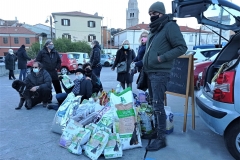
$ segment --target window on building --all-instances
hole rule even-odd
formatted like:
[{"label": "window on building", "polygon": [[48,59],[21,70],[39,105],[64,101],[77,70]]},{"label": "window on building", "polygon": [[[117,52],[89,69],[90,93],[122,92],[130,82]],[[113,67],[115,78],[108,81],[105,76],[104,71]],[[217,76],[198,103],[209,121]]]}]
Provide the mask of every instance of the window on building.
[{"label": "window on building", "polygon": [[70,19],[61,19],[61,24],[64,26],[70,26]]},{"label": "window on building", "polygon": [[3,37],[3,43],[6,44],[8,43],[8,37]]},{"label": "window on building", "polygon": [[134,17],[134,13],[130,13],[130,17]]},{"label": "window on building", "polygon": [[189,42],[193,42],[193,35],[190,35],[189,40]]},{"label": "window on building", "polygon": [[88,27],[93,28],[95,27],[95,21],[88,21]]},{"label": "window on building", "polygon": [[95,38],[96,40],[96,36],[91,34],[89,35],[88,36],[88,42],[92,42]]},{"label": "window on building", "polygon": [[26,44],[30,44],[30,38],[25,38],[25,42]]},{"label": "window on building", "polygon": [[19,40],[18,37],[15,37],[14,39],[14,43],[17,44],[19,44]]},{"label": "window on building", "polygon": [[62,38],[66,38],[71,40],[71,35],[66,33],[62,35]]}]

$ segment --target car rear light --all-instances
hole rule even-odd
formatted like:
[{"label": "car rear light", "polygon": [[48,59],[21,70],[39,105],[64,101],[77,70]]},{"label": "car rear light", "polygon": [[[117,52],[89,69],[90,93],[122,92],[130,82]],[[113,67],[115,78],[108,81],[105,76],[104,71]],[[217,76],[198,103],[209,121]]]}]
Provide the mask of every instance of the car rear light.
[{"label": "car rear light", "polygon": [[221,73],[216,80],[215,86],[214,89],[213,99],[217,101],[228,103],[234,103],[234,86],[235,71],[226,71],[228,72]]}]

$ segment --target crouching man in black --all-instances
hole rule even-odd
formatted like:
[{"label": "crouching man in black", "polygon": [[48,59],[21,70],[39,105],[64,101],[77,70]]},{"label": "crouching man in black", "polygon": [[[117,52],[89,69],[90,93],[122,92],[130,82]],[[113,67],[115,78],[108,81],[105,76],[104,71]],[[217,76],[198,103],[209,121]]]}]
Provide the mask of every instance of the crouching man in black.
[{"label": "crouching man in black", "polygon": [[51,94],[52,85],[51,87],[52,80],[51,77],[47,71],[43,69],[42,68],[42,64],[39,62],[34,62],[32,68],[32,72],[26,77],[25,82],[26,86],[26,90],[24,92],[24,98],[26,99],[26,103],[25,105],[27,109],[30,109],[39,103],[43,102],[43,107],[47,107],[48,103],[48,100]]}]

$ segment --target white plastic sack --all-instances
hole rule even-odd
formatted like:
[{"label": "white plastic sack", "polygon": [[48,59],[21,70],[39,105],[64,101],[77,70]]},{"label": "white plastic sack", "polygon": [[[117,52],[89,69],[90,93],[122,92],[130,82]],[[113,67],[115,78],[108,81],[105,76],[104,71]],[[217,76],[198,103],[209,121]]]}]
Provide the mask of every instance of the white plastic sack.
[{"label": "white plastic sack", "polygon": [[83,128],[80,128],[79,133],[76,134],[78,135],[73,136],[72,141],[72,142],[68,148],[68,151],[74,154],[80,155],[81,153],[82,155],[82,150],[81,145],[82,145],[88,142],[88,141],[90,137],[91,131],[87,129]]},{"label": "white plastic sack", "polygon": [[132,92],[130,88],[128,88],[119,94],[117,94],[111,93],[110,98],[112,104],[115,108],[116,110],[115,111],[116,115],[113,127],[114,133],[119,133],[120,138],[122,143],[122,146],[123,150],[130,149],[138,147],[142,147],[142,143],[141,141],[140,134],[136,119],[136,115],[133,100],[133,96]]},{"label": "white plastic sack", "polygon": [[164,106],[164,107],[166,114],[166,134],[168,134],[172,133],[174,128],[173,119],[173,112],[171,111],[171,107],[167,106]]},{"label": "white plastic sack", "polygon": [[72,142],[72,138],[78,134],[82,128],[82,125],[75,121],[71,119],[70,120],[68,123],[61,136],[60,139],[59,145],[65,148],[67,148]]},{"label": "white plastic sack", "polygon": [[121,93],[123,90],[122,86],[119,84],[118,84],[115,91],[117,93]]},{"label": "white plastic sack", "polygon": [[74,82],[70,79],[70,77],[65,74],[61,76],[63,77],[62,82],[67,89],[72,88],[70,87],[74,86]]},{"label": "white plastic sack", "polygon": [[102,153],[104,149],[107,144],[109,136],[109,134],[104,131],[99,131],[97,132],[93,135],[89,141],[85,146],[85,151],[86,157],[87,155],[90,159],[94,160],[97,160]]},{"label": "white plastic sack", "polygon": [[118,133],[111,133],[109,136],[108,142],[104,150],[104,155],[105,159],[109,159],[114,158],[122,157],[123,153],[122,148],[121,141]]},{"label": "white plastic sack", "polygon": [[67,97],[58,109],[53,120],[52,127],[52,129],[51,130],[56,133],[62,134],[63,129],[66,127],[67,123],[67,122],[69,119],[69,114],[73,111],[71,111],[74,106],[73,104],[72,106],[72,102],[77,99],[79,99],[79,97],[76,98],[74,94],[72,92],[70,93],[69,93]]}]

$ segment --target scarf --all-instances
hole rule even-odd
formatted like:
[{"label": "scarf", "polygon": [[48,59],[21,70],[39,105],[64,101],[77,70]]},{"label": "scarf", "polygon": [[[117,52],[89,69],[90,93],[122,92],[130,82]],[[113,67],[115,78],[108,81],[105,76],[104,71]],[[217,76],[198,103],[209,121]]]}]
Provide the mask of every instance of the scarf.
[{"label": "scarf", "polygon": [[84,76],[79,80],[80,79],[75,79],[74,82],[74,88],[72,89],[72,93],[73,92],[75,96],[79,95],[81,87],[80,88],[81,83],[85,78],[85,76]]},{"label": "scarf", "polygon": [[166,24],[168,23],[171,17],[169,15],[165,14],[161,17],[160,17],[156,20],[151,23],[150,23],[149,27],[150,25],[150,32],[154,34],[157,32],[159,32],[165,25]]}]

